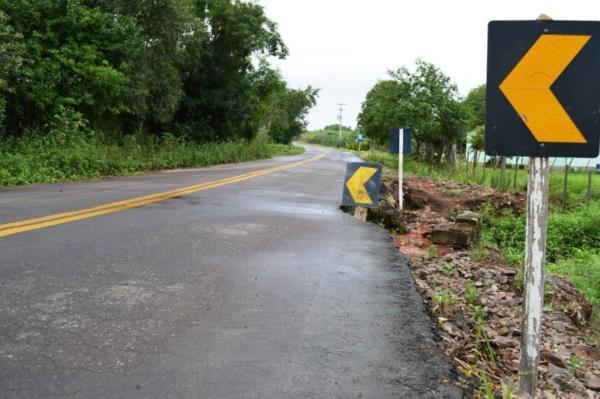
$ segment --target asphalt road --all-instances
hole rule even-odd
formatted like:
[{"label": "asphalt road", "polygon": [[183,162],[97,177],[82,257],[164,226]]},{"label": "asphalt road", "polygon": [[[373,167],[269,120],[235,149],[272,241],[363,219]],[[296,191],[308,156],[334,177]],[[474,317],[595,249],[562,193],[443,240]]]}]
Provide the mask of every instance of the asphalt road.
[{"label": "asphalt road", "polygon": [[[451,379],[451,365],[434,341],[431,324],[413,284],[406,263],[382,228],[360,222],[338,210],[346,162],[357,160],[348,154],[310,147],[304,155],[241,164],[87,182],[46,185],[0,190],[0,247],[0,398],[452,398],[461,396],[447,381]],[[107,212],[86,211],[80,221],[61,216],[38,220],[27,220],[88,208],[101,209],[104,204],[191,186],[201,189],[184,196]],[[231,179],[216,185],[208,183],[242,175],[245,180]],[[6,224],[21,220],[21,232]],[[322,159],[313,158],[326,150]]]}]

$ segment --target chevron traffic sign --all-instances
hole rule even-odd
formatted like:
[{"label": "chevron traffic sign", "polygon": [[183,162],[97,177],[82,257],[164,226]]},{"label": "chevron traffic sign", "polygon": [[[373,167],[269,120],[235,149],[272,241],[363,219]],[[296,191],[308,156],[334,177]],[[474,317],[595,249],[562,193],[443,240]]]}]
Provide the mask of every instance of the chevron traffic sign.
[{"label": "chevron traffic sign", "polygon": [[369,208],[374,208],[378,206],[380,185],[381,181],[382,169],[381,165],[372,163],[348,163],[343,194],[342,205]]},{"label": "chevron traffic sign", "polygon": [[535,21],[492,21],[488,28],[488,60],[486,136],[486,153],[491,156],[574,157],[597,157],[600,146],[600,36],[600,22],[583,22],[539,20]]}]

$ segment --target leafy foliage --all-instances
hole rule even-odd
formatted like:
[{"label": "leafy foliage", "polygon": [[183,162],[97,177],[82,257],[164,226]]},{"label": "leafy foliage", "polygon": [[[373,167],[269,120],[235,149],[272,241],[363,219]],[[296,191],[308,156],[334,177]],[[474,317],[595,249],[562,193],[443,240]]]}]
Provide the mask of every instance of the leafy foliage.
[{"label": "leafy foliage", "polygon": [[272,125],[272,139],[287,143],[304,128],[306,112],[315,104],[317,91],[311,88],[294,90],[289,88],[278,73],[265,61],[270,57],[286,57],[287,49],[277,30],[277,25],[267,18],[262,7],[254,2],[234,0],[0,0],[0,56],[3,62],[0,68],[0,115],[6,116],[1,135],[22,136],[35,132],[39,135],[49,134],[50,123],[56,115],[76,115],[87,122],[89,130],[118,134],[149,132],[159,136],[162,131],[174,131],[176,135],[199,141],[241,139],[251,140],[266,124]]},{"label": "leafy foliage", "polygon": [[467,124],[468,128],[474,128],[485,124],[486,106],[486,84],[477,87],[471,90],[463,102],[468,113]]},{"label": "leafy foliage", "polygon": [[413,129],[416,151],[432,161],[440,162],[444,153],[448,153],[452,145],[463,142],[467,118],[467,112],[463,103],[459,101],[457,88],[439,68],[422,60],[417,60],[415,71],[411,72],[405,67],[389,72],[390,79],[378,82],[368,94],[359,117],[359,124],[364,130],[366,134],[380,144],[387,142],[389,129],[393,127],[409,127]]}]

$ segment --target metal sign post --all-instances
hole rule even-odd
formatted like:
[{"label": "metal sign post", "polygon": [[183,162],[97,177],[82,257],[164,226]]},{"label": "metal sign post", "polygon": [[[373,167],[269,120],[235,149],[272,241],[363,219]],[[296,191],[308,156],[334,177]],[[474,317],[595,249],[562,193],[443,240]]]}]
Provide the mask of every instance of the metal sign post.
[{"label": "metal sign post", "polygon": [[398,170],[399,199],[398,201],[399,209],[402,210],[404,205],[403,192],[403,177],[404,155],[409,155],[412,151],[412,136],[413,134],[411,129],[394,128],[390,130],[390,153],[394,154],[398,154],[399,165]]},{"label": "metal sign post", "polygon": [[597,78],[600,64],[600,22],[553,21],[544,16],[536,21],[493,21],[489,24],[488,41],[488,72],[486,102],[486,154],[497,156],[528,156],[529,162],[526,240],[524,271],[525,287],[522,321],[519,384],[520,392],[535,397],[537,385],[544,297],[544,276],[548,214],[549,157],[575,157],[592,158],[598,156],[599,142],[599,123],[596,113],[600,106],[600,82]]},{"label": "metal sign post", "polygon": [[398,174],[398,184],[399,188],[398,205],[400,210],[403,210],[403,174],[404,152],[404,129],[400,129],[399,134],[399,148],[398,157],[399,161]]}]

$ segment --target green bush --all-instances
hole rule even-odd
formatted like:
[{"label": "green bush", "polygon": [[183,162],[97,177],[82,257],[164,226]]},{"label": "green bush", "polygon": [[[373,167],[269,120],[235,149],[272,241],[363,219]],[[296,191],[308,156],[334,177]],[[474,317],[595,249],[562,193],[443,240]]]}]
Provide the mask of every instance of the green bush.
[{"label": "green bush", "polygon": [[[547,252],[547,258],[549,262],[554,262],[574,256],[581,250],[597,251],[600,247],[600,202],[595,201],[567,212],[556,211],[549,214],[548,225]],[[490,220],[484,234],[486,240],[509,254],[520,254],[516,259],[523,258],[525,239],[525,215],[519,216],[512,214],[506,214],[501,217]]]},{"label": "green bush", "polygon": [[201,144],[194,143],[167,133],[159,137],[146,134],[137,134],[124,136],[101,134],[89,130],[85,124],[77,122],[76,114],[64,119],[60,114],[52,127],[50,134],[43,136],[30,133],[18,139],[8,138],[0,142],[0,186],[17,185],[68,180],[97,178],[103,176],[125,175],[137,172],[173,168],[210,165],[235,162],[240,162],[269,157],[275,154],[284,155],[298,153],[297,147],[287,146],[274,146],[260,140],[247,141],[243,140]]}]

